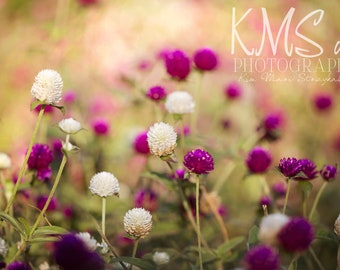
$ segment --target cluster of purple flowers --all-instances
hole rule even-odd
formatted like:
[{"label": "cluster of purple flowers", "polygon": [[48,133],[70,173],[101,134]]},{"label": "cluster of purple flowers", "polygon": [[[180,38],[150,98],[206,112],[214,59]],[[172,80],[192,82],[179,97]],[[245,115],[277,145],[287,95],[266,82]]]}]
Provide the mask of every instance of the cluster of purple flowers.
[{"label": "cluster of purple flowers", "polygon": [[183,163],[186,168],[192,173],[194,173],[198,175],[202,174],[206,174],[213,170],[214,170],[214,160],[212,156],[206,151],[200,149],[196,149],[187,153],[184,157],[184,161]]},{"label": "cluster of purple flowers", "polygon": [[47,181],[51,178],[52,174],[52,171],[50,165],[54,159],[52,150],[50,149],[48,145],[44,144],[42,144],[36,143],[32,148],[32,152],[31,152],[27,163],[30,170],[35,170],[36,172],[37,179],[41,181]]},{"label": "cluster of purple flowers", "polygon": [[249,171],[252,173],[263,173],[267,171],[272,162],[272,157],[268,150],[261,148],[263,147],[256,146],[249,152],[245,162]]}]

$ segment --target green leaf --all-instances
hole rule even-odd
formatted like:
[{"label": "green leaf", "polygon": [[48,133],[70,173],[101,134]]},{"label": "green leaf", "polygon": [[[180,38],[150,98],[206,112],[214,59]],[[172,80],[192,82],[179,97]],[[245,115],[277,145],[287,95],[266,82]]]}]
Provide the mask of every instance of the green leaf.
[{"label": "green leaf", "polygon": [[21,224],[18,220],[13,217],[9,215],[4,212],[0,212],[0,219],[1,219],[11,224],[21,235],[25,235],[25,231],[21,225]]},{"label": "green leaf", "polygon": [[30,227],[26,219],[22,218],[23,217],[18,217],[18,220],[23,227],[24,230],[26,235],[29,235],[30,233]]},{"label": "green leaf", "polygon": [[155,264],[149,261],[138,258],[126,257],[117,257],[119,258],[114,258],[110,261],[111,263],[116,262],[123,262],[128,263],[132,265],[140,267],[141,269],[150,270],[156,270],[157,268]]},{"label": "green leaf", "polygon": [[299,180],[298,185],[299,190],[306,194],[309,194],[313,187],[312,183],[309,181],[300,181]]},{"label": "green leaf", "polygon": [[249,230],[248,243],[251,246],[256,245],[258,241],[258,237],[259,227],[256,225],[255,225]]},{"label": "green leaf", "polygon": [[68,232],[67,230],[61,227],[57,226],[41,226],[43,227],[38,227],[33,234],[33,239],[37,237],[45,236],[50,235],[57,235],[64,234]]},{"label": "green leaf", "polygon": [[234,248],[238,245],[242,243],[245,239],[245,237],[244,236],[241,236],[233,238],[219,246],[216,250],[217,255],[221,258],[223,258],[227,255],[230,250]]},{"label": "green leaf", "polygon": [[337,245],[338,243],[338,239],[336,235],[331,231],[324,229],[320,229],[316,232],[315,239],[317,239],[332,242]]},{"label": "green leaf", "polygon": [[54,242],[60,239],[57,237],[38,237],[30,240],[28,241],[32,244],[37,243],[39,243]]}]

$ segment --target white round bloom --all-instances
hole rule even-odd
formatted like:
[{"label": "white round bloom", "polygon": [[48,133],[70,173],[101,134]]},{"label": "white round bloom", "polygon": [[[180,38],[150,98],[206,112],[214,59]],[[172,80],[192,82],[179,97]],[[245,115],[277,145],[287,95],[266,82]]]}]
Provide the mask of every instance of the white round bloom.
[{"label": "white round bloom", "polygon": [[98,245],[97,241],[87,232],[79,232],[81,233],[77,233],[76,236],[77,237],[82,240],[89,250],[95,250]]},{"label": "white round bloom", "polygon": [[195,103],[192,96],[187,92],[183,91],[174,91],[167,96],[165,103],[165,107],[168,112],[172,114],[186,114],[191,113],[194,111]]},{"label": "white round bloom", "polygon": [[168,124],[161,122],[159,122],[150,127],[149,131],[147,133],[147,139],[149,148],[151,153],[157,156],[167,156],[172,154],[176,146],[177,134],[172,126]]},{"label": "white round bloom", "polygon": [[43,102],[47,104],[54,104],[60,102],[62,98],[63,81],[60,75],[57,71],[49,69],[45,69],[40,71],[35,78],[35,80],[31,89],[31,95],[38,100]]},{"label": "white round bloom", "polygon": [[283,214],[279,213],[274,213],[276,214],[271,214],[266,216],[262,218],[259,229],[258,237],[260,241],[266,244],[271,245],[275,245],[277,242],[277,236],[282,227],[286,225],[286,223],[289,221],[289,217]]},{"label": "white round bloom", "polygon": [[153,261],[154,261],[156,265],[160,265],[167,264],[170,260],[170,256],[165,252],[155,252],[153,255]]},{"label": "white round bloom", "polygon": [[8,249],[7,249],[5,241],[0,236],[0,255],[5,255],[7,253]]},{"label": "white round bloom", "polygon": [[339,215],[335,221],[334,227],[334,231],[335,233],[338,237],[340,240],[340,213]]},{"label": "white round bloom", "polygon": [[81,128],[81,124],[77,121],[72,118],[68,118],[60,121],[58,125],[60,129],[64,132],[68,134],[74,134],[78,132]]},{"label": "white round bloom", "polygon": [[134,208],[130,210],[125,214],[123,224],[124,222],[124,229],[129,235],[138,239],[140,238],[144,238],[150,231],[152,227],[152,216],[149,211],[148,211],[143,208]]},{"label": "white round bloom", "polygon": [[11,161],[10,157],[6,154],[4,153],[0,153],[0,170],[3,169],[7,169],[11,167]]},{"label": "white round bloom", "polygon": [[119,196],[120,186],[119,188],[119,183],[116,177],[112,174],[108,172],[103,171],[96,174],[91,178],[89,188],[92,193],[97,195],[101,197],[105,197],[113,195]]}]

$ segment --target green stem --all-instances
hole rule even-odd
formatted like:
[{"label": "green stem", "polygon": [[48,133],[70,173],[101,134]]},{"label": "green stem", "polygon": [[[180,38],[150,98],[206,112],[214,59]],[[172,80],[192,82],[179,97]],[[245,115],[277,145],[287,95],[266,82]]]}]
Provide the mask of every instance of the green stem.
[{"label": "green stem", "polygon": [[199,200],[200,184],[198,175],[196,175],[196,215],[197,233],[198,250],[199,254],[199,264],[200,270],[203,270],[202,250],[201,243],[200,223],[199,208]]},{"label": "green stem", "polygon": [[[139,238],[135,240],[132,254],[132,258],[135,258],[136,256],[138,246],[140,238]],[[130,267],[130,270],[132,269],[132,264]]]},{"label": "green stem", "polygon": [[102,230],[104,236],[105,234],[105,224],[106,208],[106,197],[103,197],[102,200]]},{"label": "green stem", "polygon": [[309,251],[317,264],[320,269],[321,270],[325,270],[317,256],[312,248],[310,246]]},{"label": "green stem", "polygon": [[292,181],[289,177],[287,180],[288,186],[287,184],[287,189],[285,199],[282,213],[285,214],[286,209],[288,201],[289,194],[291,185],[291,181]]},{"label": "green stem", "polygon": [[309,215],[309,220],[311,220],[315,211],[321,196],[321,195],[323,192],[327,184],[327,182],[324,182],[319,190],[313,203],[312,208]]},{"label": "green stem", "polygon": [[64,168],[67,161],[67,156],[64,154],[63,158],[60,165],[57,175],[52,188],[50,192],[49,196],[45,204],[36,221],[31,229],[29,237],[30,239],[31,237],[41,221],[54,195],[61,178],[62,173]]},{"label": "green stem", "polygon": [[191,123],[191,130],[194,135],[196,133],[197,125],[197,121],[200,108],[200,102],[203,77],[203,73],[199,72],[198,75],[197,84],[197,88],[194,94],[195,105],[195,109],[192,116]]},{"label": "green stem", "polygon": [[298,254],[294,256],[292,260],[287,269],[292,270],[296,270],[297,268],[297,259],[298,259],[300,255]]},{"label": "green stem", "polygon": [[10,198],[6,207],[4,211],[7,214],[12,205],[20,184],[23,176],[26,170],[27,163],[32,150],[33,145],[42,119],[45,109],[46,105],[44,104],[43,103],[39,112],[36,124],[34,128],[32,136],[30,141],[29,146],[27,151],[21,168],[18,176],[17,181],[14,187]]}]

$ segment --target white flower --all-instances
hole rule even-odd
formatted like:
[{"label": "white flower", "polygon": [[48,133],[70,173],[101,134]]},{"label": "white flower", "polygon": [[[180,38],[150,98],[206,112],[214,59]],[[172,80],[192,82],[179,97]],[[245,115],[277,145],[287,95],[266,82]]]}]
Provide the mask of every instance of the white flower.
[{"label": "white flower", "polygon": [[49,69],[44,69],[38,73],[36,77],[33,85],[31,89],[31,93],[33,97],[34,97],[38,100],[43,102],[47,104],[54,104],[60,102],[62,98],[63,81],[60,75],[57,71]]},{"label": "white flower", "polygon": [[72,118],[68,118],[60,121],[58,125],[61,130],[67,134],[74,134],[78,132],[81,128],[81,124],[77,121]]},{"label": "white flower", "polygon": [[339,215],[335,221],[334,227],[334,231],[335,233],[338,237],[340,240],[340,213]]},{"label": "white flower", "polygon": [[147,133],[147,139],[149,147],[151,153],[157,156],[167,156],[173,153],[174,150],[176,146],[177,135],[173,127],[168,124],[161,122],[159,122],[150,127],[149,131]]},{"label": "white flower", "polygon": [[48,262],[45,261],[45,262],[39,265],[39,270],[50,270],[51,269],[48,263]]},{"label": "white flower", "polygon": [[150,231],[152,227],[152,216],[149,211],[148,211],[143,208],[134,208],[130,210],[125,214],[123,224],[124,222],[124,229],[129,235],[134,237],[138,239],[140,238],[144,238]]},{"label": "white flower", "polygon": [[92,193],[97,195],[101,197],[105,197],[109,196],[114,195],[118,196],[120,190],[119,183],[116,177],[112,174],[108,172],[103,171],[98,173],[94,175],[90,181],[90,185],[89,188]]},{"label": "white flower", "polygon": [[0,255],[5,255],[7,253],[7,249],[5,241],[0,236]]},{"label": "white flower", "polygon": [[77,233],[76,236],[77,237],[82,240],[89,250],[95,250],[98,244],[96,240],[87,232],[79,232],[81,233]]},{"label": "white flower", "polygon": [[191,113],[194,111],[195,103],[192,96],[187,92],[183,91],[174,91],[167,96],[165,103],[165,107],[168,112],[172,114],[186,114]]},{"label": "white flower", "polygon": [[165,252],[155,252],[153,255],[153,261],[156,262],[154,263],[158,265],[167,264],[169,262],[170,258],[170,256]]},{"label": "white flower", "polygon": [[11,161],[10,157],[6,154],[4,153],[0,153],[0,170],[3,169],[7,169],[11,167]]},{"label": "white flower", "polygon": [[274,213],[276,214],[271,214],[266,216],[262,218],[259,229],[258,237],[260,241],[266,244],[271,245],[275,245],[277,242],[277,236],[282,227],[286,225],[286,223],[289,221],[289,217],[283,214],[279,213]]}]

